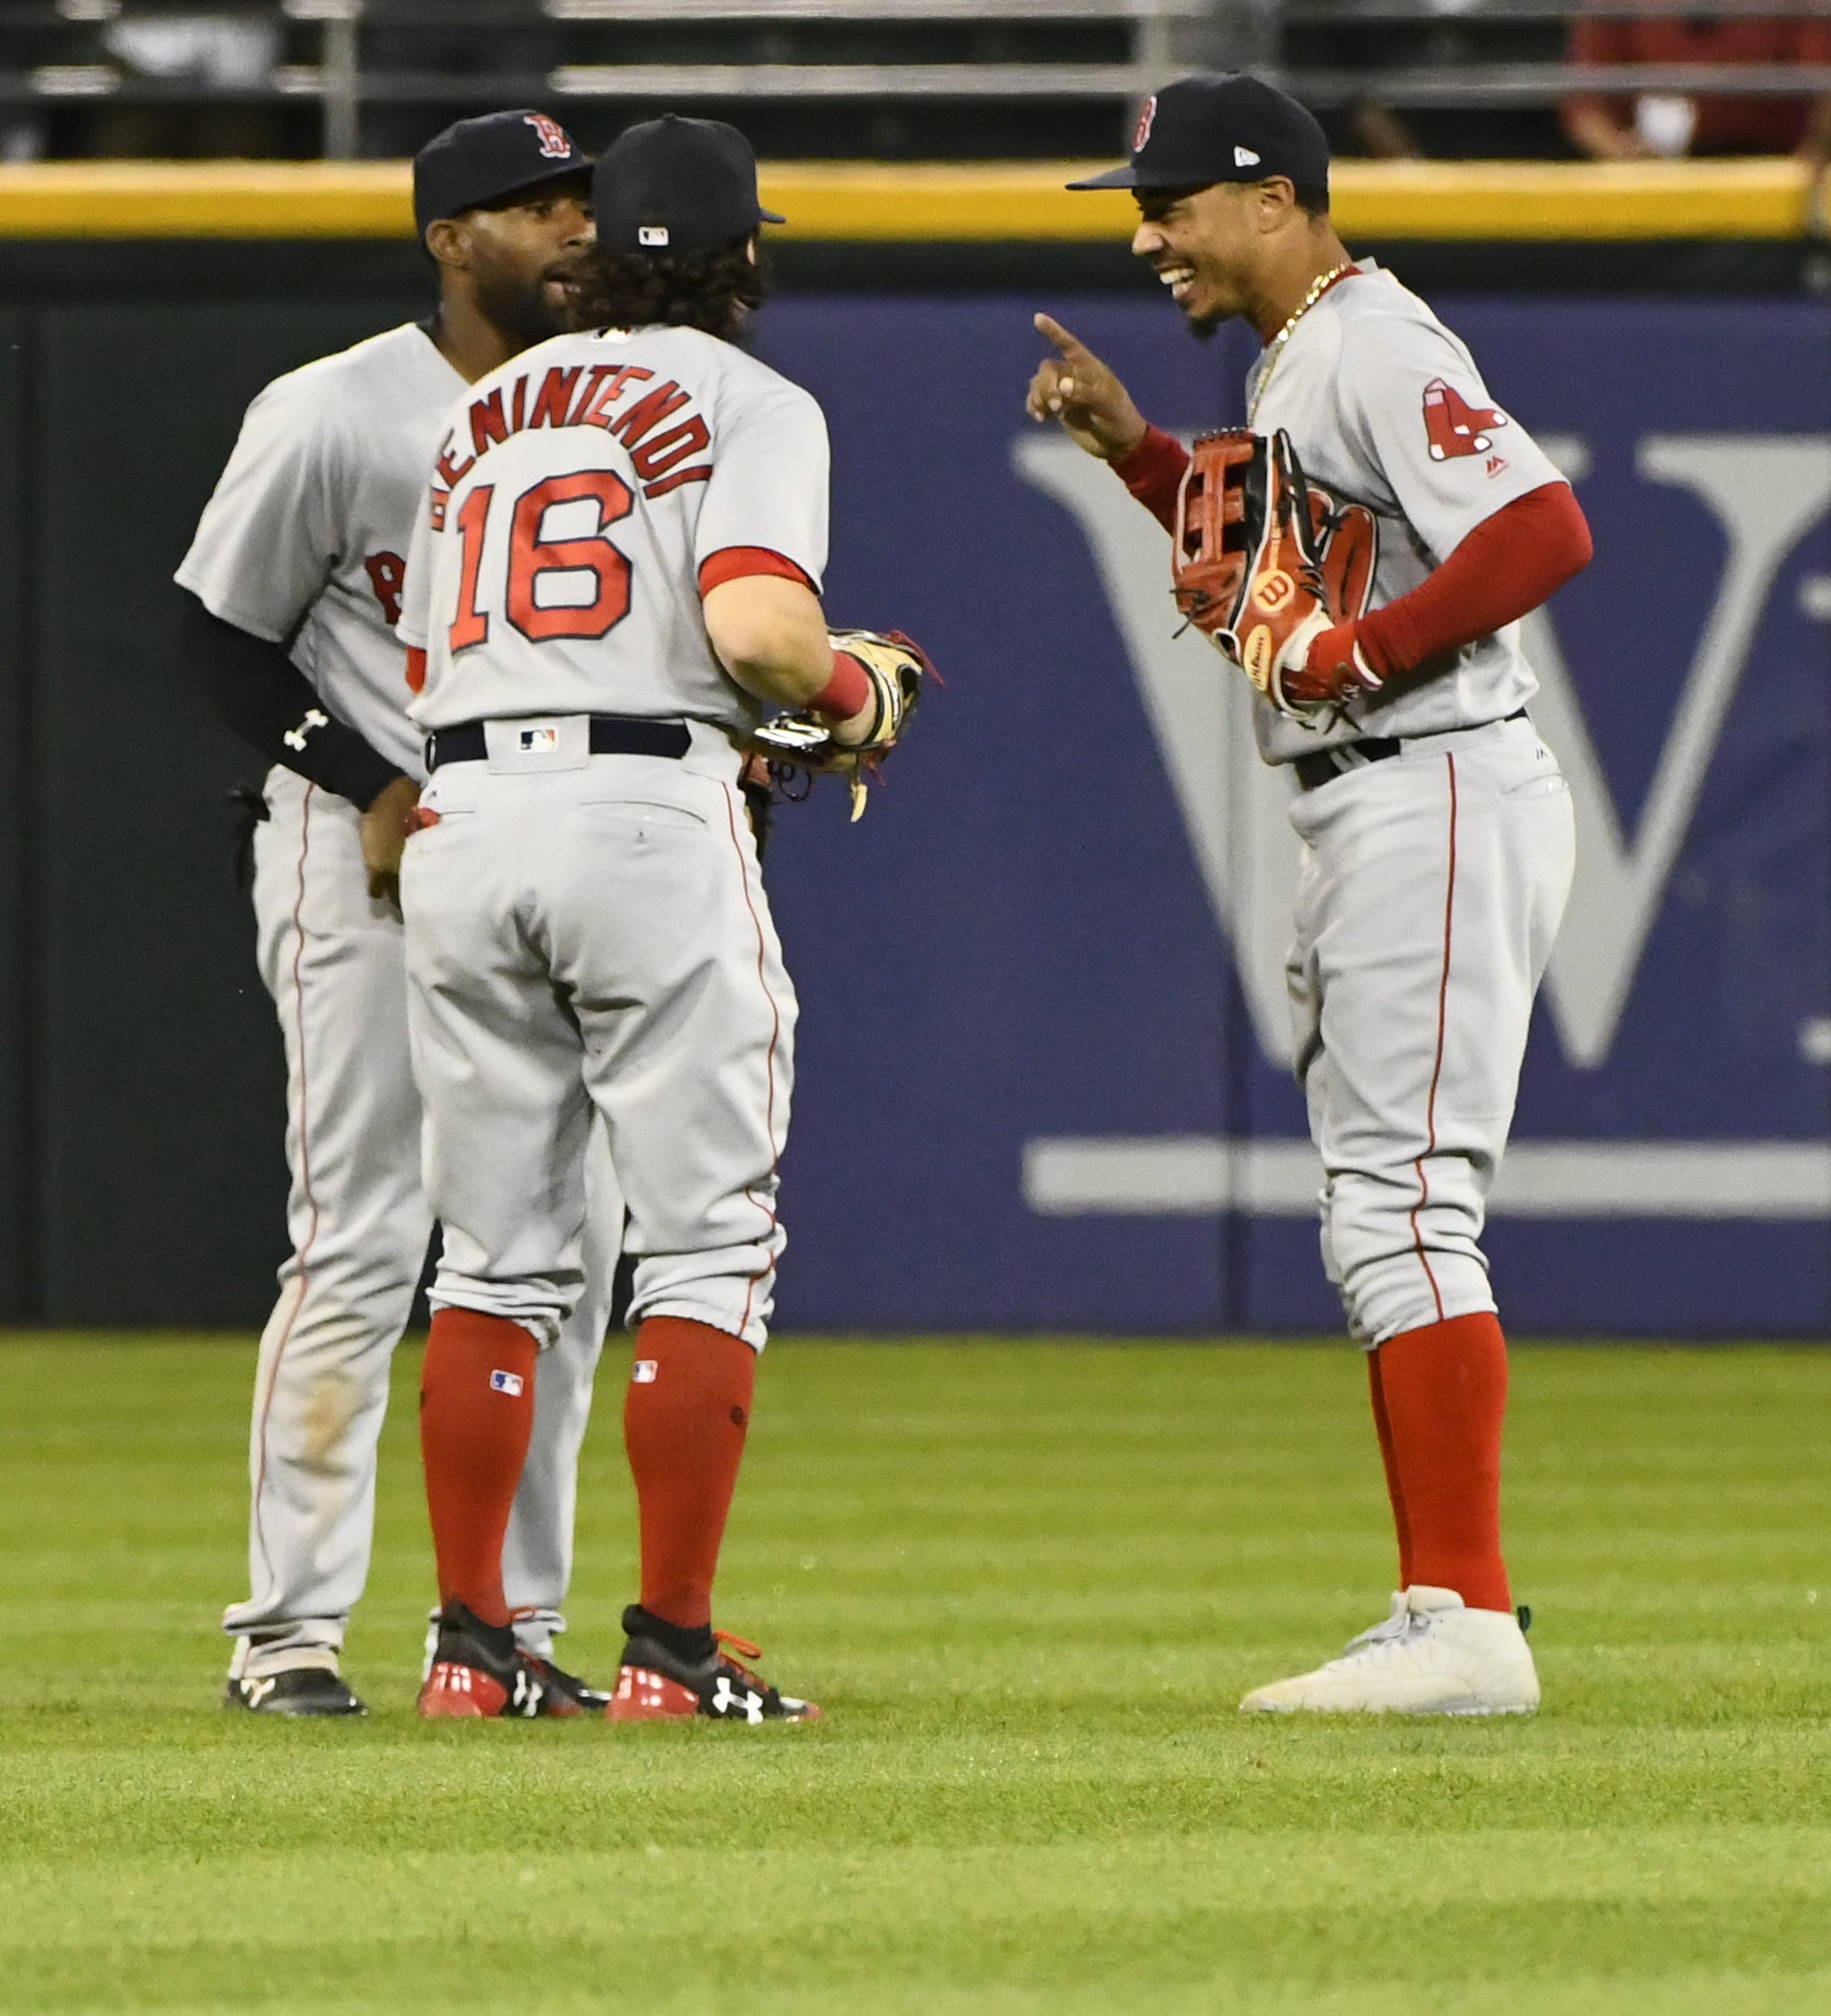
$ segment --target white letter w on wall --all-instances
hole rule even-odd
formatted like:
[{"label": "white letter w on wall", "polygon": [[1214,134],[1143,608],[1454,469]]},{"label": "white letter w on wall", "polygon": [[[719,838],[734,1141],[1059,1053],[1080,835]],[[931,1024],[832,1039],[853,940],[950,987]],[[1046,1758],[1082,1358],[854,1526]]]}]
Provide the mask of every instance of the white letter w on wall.
[{"label": "white letter w on wall", "polygon": [[[1647,481],[1691,490],[1719,521],[1727,542],[1724,570],[1633,836],[1626,835],[1549,612],[1528,618],[1523,642],[1542,686],[1532,713],[1570,780],[1579,830],[1574,890],[1545,985],[1554,1022],[1571,1063],[1593,1068],[1606,1059],[1778,571],[1792,548],[1831,504],[1831,436],[1650,436],[1641,444],[1637,465]],[[1282,967],[1297,871],[1297,844],[1285,817],[1290,780],[1259,761],[1251,733],[1249,691],[1197,632],[1176,632],[1163,533],[1103,467],[1057,434],[1029,434],[1014,442],[1012,462],[1023,478],[1061,503],[1082,528],[1120,631],[1216,917],[1232,944],[1256,1035],[1268,1057],[1287,1063],[1290,1046]],[[1599,674],[1664,691],[1658,668],[1623,663]],[[1552,455],[1575,473],[1584,459],[1579,444],[1546,442]]]}]

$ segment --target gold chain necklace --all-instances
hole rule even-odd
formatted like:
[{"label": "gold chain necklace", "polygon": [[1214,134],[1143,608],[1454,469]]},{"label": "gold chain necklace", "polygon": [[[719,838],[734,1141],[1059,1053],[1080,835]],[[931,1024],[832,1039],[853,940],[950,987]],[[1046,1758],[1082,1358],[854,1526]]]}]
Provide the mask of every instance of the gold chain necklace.
[{"label": "gold chain necklace", "polygon": [[1265,363],[1259,377],[1248,411],[1248,426],[1252,425],[1279,357],[1302,318],[1338,280],[1355,268],[1353,260],[1345,260],[1315,279],[1300,304],[1268,345]]}]

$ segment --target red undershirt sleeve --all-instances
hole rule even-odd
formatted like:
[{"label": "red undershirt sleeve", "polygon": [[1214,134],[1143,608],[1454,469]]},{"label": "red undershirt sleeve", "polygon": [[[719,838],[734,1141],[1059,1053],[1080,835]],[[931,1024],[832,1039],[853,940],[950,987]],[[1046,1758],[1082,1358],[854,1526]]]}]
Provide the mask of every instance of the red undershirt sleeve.
[{"label": "red undershirt sleeve", "polygon": [[698,592],[702,597],[713,588],[738,578],[762,575],[790,579],[812,589],[813,584],[804,569],[779,553],[763,547],[731,546],[713,553],[700,566],[697,578]]},{"label": "red undershirt sleeve", "polygon": [[1549,483],[1513,501],[1474,528],[1427,579],[1407,594],[1356,620],[1354,633],[1364,660],[1384,679],[1400,675],[1496,631],[1537,607],[1589,564],[1594,551],[1587,520],[1568,484]]},{"label": "red undershirt sleeve", "polygon": [[1134,496],[1150,511],[1167,531],[1174,532],[1177,503],[1181,480],[1190,459],[1188,451],[1172,436],[1154,426],[1148,426],[1144,439],[1128,454],[1115,459],[1108,465]]}]

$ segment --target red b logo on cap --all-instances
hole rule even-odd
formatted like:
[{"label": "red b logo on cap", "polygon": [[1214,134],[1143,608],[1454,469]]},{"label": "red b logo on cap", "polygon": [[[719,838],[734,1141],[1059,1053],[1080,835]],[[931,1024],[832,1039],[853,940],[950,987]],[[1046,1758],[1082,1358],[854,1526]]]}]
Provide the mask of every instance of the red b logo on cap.
[{"label": "red b logo on cap", "polygon": [[570,138],[557,121],[544,114],[526,115],[525,122],[534,129],[540,141],[540,151],[543,158],[564,160],[571,158],[573,151]]},{"label": "red b logo on cap", "polygon": [[1136,154],[1141,151],[1149,140],[1152,128],[1158,103],[1158,97],[1154,94],[1146,101],[1141,110],[1132,143],[1132,152]]}]

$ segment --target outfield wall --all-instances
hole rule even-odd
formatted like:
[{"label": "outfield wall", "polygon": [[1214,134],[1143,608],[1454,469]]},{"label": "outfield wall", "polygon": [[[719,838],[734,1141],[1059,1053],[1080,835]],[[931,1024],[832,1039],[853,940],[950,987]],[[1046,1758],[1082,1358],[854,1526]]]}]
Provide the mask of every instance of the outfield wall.
[{"label": "outfield wall", "polygon": [[[794,1133],[785,1169],[784,1323],[864,1329],[1295,1330],[1335,1325],[1311,1224],[1315,1174],[1285,1066],[1279,958],[1294,858],[1277,781],[1251,758],[1239,692],[1201,640],[1176,637],[1161,533],[1104,473],[1022,419],[1034,307],[1048,307],[1113,359],[1160,421],[1185,430],[1239,418],[1246,345],[1232,332],[1204,349],[1120,266],[1007,262],[971,240],[950,288],[891,292],[881,262],[821,267],[791,245],[761,348],[822,399],[835,439],[835,526],[828,603],[836,621],[902,624],[930,645],[947,679],[859,829],[832,788],[783,814],[769,875],[805,1008]],[[1599,559],[1535,627],[1541,728],[1574,777],[1583,834],[1577,894],[1539,1012],[1492,1241],[1505,1305],[1519,1326],[1563,1332],[1824,1335],[1831,1315],[1831,307],[1782,280],[1761,296],[1458,292],[1455,247],[1398,246],[1393,265],[1429,282],[1506,407],[1554,446],[1596,527]],[[224,789],[249,768],[189,701],[172,660],[170,575],[248,398],[269,375],[422,308],[416,256],[385,230],[322,241],[93,240],[13,229],[0,180],[0,928],[16,953],[0,970],[0,1313],[57,1321],[253,1323],[264,1312],[282,1228],[279,1046],[231,875]]]}]

